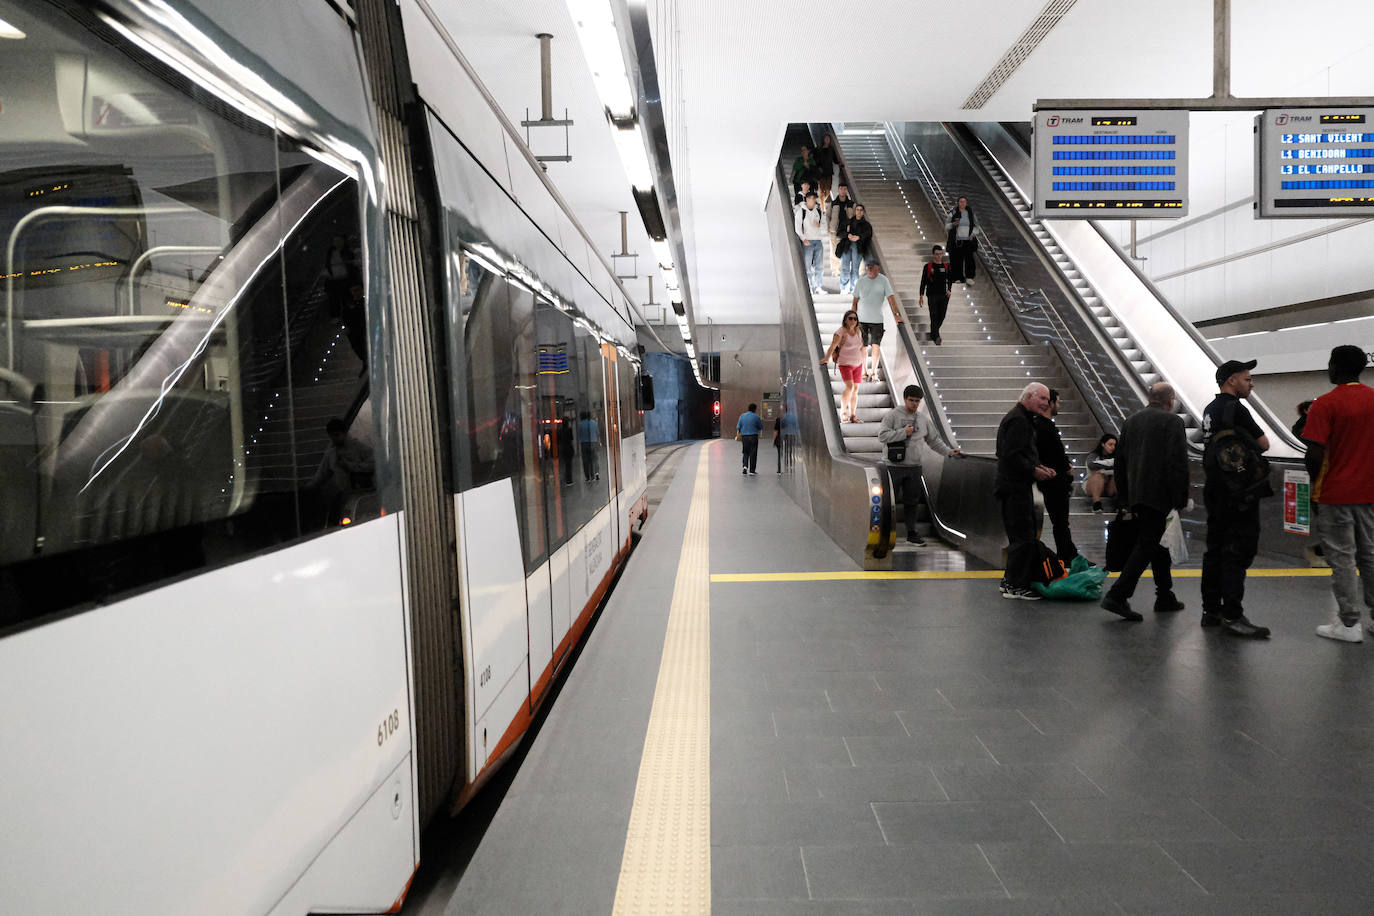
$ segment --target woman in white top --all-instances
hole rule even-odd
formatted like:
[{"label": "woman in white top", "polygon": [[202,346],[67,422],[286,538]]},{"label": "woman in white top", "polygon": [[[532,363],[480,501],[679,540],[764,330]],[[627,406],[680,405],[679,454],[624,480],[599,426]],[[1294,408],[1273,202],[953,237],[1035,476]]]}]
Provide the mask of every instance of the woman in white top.
[{"label": "woman in white top", "polygon": [[824,366],[833,358],[838,366],[845,387],[841,399],[841,423],[857,423],[857,402],[864,361],[864,345],[857,312],[850,310],[844,314],[841,328],[833,334],[832,342],[820,364]]}]

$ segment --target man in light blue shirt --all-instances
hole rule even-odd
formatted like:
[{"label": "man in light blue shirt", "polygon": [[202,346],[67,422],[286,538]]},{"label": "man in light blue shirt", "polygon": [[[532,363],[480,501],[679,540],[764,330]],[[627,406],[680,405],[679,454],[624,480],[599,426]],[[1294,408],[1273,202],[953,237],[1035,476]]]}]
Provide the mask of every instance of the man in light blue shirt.
[{"label": "man in light blue shirt", "polygon": [[[884,334],[884,320],[882,312],[885,299],[890,307],[897,323],[905,323],[893,288],[886,276],[880,273],[880,265],[875,261],[868,261],[864,275],[859,278],[855,286],[852,307],[858,314],[866,352],[863,376],[865,380],[878,378],[881,354],[880,344]],[[871,358],[872,370],[868,370]]]},{"label": "man in light blue shirt", "polygon": [[581,452],[584,475],[584,481],[589,482],[600,478],[597,456],[600,440],[599,426],[589,411],[582,411],[578,427],[578,441]]},{"label": "man in light blue shirt", "polygon": [[750,403],[747,410],[741,414],[737,422],[737,433],[742,442],[743,449],[742,453],[743,467],[742,474],[746,475],[751,474],[757,475],[756,467],[759,437],[764,427],[762,419],[757,413],[757,403]]}]

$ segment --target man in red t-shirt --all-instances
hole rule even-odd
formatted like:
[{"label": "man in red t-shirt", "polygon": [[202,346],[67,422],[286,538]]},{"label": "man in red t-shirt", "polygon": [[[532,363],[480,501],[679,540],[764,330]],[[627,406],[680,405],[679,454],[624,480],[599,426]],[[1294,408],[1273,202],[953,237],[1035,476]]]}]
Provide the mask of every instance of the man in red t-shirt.
[{"label": "man in red t-shirt", "polygon": [[[1305,462],[1312,481],[1312,500],[1321,505],[1316,515],[1317,531],[1323,542],[1325,556],[1332,569],[1332,588],[1338,607],[1339,619],[1317,627],[1317,635],[1340,641],[1362,643],[1360,589],[1364,604],[1374,619],[1374,389],[1357,381],[1368,360],[1363,348],[1342,344],[1331,351],[1328,367],[1329,380],[1337,387],[1313,401],[1302,437],[1309,442]],[[1369,631],[1374,635],[1374,623],[1369,623]]]}]

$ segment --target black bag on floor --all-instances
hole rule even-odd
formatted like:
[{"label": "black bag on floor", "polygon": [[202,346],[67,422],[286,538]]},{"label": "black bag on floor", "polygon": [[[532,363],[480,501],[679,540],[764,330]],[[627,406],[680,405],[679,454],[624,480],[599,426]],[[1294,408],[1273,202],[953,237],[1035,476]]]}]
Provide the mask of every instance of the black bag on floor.
[{"label": "black bag on floor", "polygon": [[1068,574],[1068,570],[1055,551],[1042,542],[1037,541],[1036,545],[1038,549],[1037,563],[1033,571],[1032,583],[1046,584],[1062,578]]},{"label": "black bag on floor", "polygon": [[1111,572],[1121,572],[1138,539],[1139,522],[1127,509],[1121,509],[1116,518],[1108,523],[1105,557],[1105,568]]}]

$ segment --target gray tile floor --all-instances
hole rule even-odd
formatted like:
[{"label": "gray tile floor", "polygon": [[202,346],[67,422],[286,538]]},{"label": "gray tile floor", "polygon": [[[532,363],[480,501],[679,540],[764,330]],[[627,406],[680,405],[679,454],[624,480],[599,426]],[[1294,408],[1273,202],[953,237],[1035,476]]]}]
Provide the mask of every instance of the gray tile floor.
[{"label": "gray tile floor", "polygon": [[[1251,617],[1275,629],[1271,641],[1250,644],[1198,626],[1198,579],[1175,582],[1188,611],[1129,624],[1088,604],[1002,601],[994,580],[712,583],[712,909],[721,914],[1058,913],[1374,913],[1374,873],[1363,863],[1363,845],[1374,833],[1373,645],[1330,644],[1311,633],[1332,606],[1327,579],[1278,578],[1251,581]],[[648,704],[638,695],[653,673],[662,636],[660,575],[625,577],[504,799],[456,878],[440,881],[449,912],[609,912]],[[711,563],[713,573],[852,568],[768,476],[738,477],[734,442],[711,442]],[[675,556],[686,511],[685,475],[677,475],[656,520],[663,554]],[[543,896],[530,890],[542,871],[561,889]]]}]

